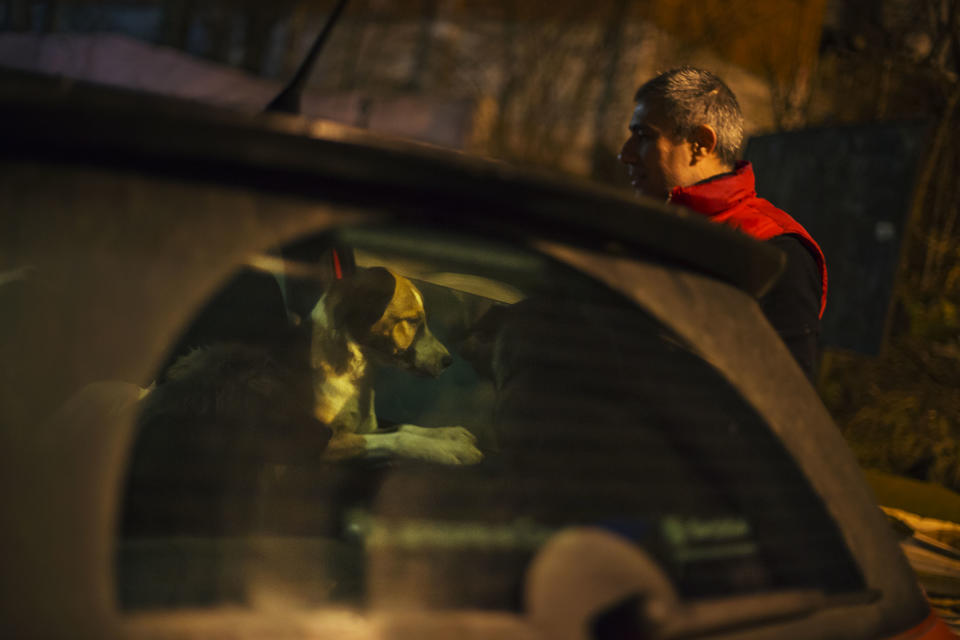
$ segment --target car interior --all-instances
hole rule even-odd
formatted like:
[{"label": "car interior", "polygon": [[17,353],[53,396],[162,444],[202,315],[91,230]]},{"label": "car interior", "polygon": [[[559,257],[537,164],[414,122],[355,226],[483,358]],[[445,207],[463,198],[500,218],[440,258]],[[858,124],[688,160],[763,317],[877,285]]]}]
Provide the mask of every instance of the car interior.
[{"label": "car interior", "polygon": [[161,389],[170,366],[191,350],[222,341],[267,345],[289,328],[309,321],[311,307],[334,279],[349,279],[359,270],[382,267],[411,280],[423,296],[428,326],[454,357],[451,365],[435,379],[385,365],[376,372],[375,403],[380,430],[388,432],[403,424],[464,427],[473,434],[484,459],[475,465],[449,465],[378,455],[343,461],[324,460],[322,439],[300,429],[281,447],[259,432],[222,439],[195,425],[188,438],[141,432],[133,449],[116,543],[117,599],[126,612],[237,606],[256,608],[274,602],[305,609],[343,606],[372,610],[391,607],[519,612],[530,606],[527,590],[533,560],[561,533],[583,526],[605,531],[647,556],[681,600],[694,602],[751,593],[816,591],[822,595],[863,593],[864,580],[823,504],[759,416],[721,374],[670,329],[618,294],[533,250],[492,237],[394,224],[344,227],[308,237],[250,258],[182,331],[152,384]]}]

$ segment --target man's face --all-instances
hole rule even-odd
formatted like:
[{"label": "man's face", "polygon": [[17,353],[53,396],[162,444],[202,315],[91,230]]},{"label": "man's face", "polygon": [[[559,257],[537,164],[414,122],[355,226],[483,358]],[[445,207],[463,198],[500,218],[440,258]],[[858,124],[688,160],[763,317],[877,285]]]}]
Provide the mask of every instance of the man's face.
[{"label": "man's face", "polygon": [[631,135],[624,143],[618,158],[625,164],[633,186],[638,193],[665,201],[675,186],[686,186],[697,181],[694,177],[691,143],[673,134],[674,129],[665,116],[662,108],[654,102],[640,101],[635,108],[629,127]]}]

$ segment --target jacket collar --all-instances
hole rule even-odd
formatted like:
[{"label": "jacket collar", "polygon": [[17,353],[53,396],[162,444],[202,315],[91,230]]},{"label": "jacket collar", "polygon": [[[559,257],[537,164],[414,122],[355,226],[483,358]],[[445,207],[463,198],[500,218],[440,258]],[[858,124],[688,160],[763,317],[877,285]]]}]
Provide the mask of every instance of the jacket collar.
[{"label": "jacket collar", "polygon": [[674,187],[667,202],[684,206],[708,216],[712,216],[721,213],[740,201],[756,196],[754,175],[752,165],[745,161],[739,161],[732,172],[717,175],[708,179],[686,187]]}]

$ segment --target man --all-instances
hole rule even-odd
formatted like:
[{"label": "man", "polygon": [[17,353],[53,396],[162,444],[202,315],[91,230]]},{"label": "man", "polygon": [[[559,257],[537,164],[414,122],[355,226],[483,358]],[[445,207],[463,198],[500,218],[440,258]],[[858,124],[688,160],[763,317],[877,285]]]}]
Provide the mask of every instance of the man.
[{"label": "man", "polygon": [[772,290],[760,300],[761,307],[808,377],[813,381],[819,352],[819,326],[826,301],[827,273],[822,251],[806,230],[790,216],[756,195],[752,165],[738,160],[743,138],[743,117],[735,96],[723,82],[710,72],[690,67],[683,67],[660,74],[640,87],[635,96],[636,106],[629,126],[630,136],[623,145],[619,158],[626,166],[633,186],[638,193],[686,207],[702,214],[712,221],[732,227],[780,248],[788,256],[786,269]]}]

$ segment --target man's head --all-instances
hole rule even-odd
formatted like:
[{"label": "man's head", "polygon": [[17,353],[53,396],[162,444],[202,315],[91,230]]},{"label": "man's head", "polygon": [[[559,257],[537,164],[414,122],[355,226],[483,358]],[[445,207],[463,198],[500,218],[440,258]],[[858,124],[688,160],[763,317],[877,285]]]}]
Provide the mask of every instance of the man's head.
[{"label": "man's head", "polygon": [[738,158],[743,136],[743,117],[735,95],[720,79],[710,72],[690,67],[681,67],[661,74],[641,86],[635,94],[636,107],[629,126],[631,134],[622,147],[619,158],[627,166],[633,186],[639,193],[652,197],[666,199],[674,187],[687,186],[733,169]]}]

